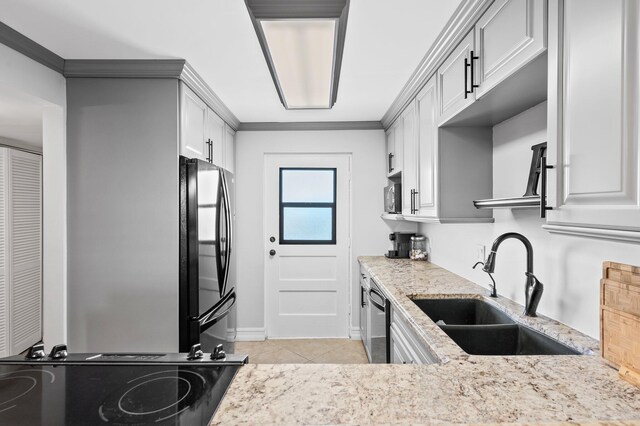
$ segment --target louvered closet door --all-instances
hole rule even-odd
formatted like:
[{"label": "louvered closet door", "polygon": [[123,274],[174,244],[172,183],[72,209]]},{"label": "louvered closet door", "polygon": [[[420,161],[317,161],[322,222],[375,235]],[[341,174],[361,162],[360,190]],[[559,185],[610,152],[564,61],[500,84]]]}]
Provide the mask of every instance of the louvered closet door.
[{"label": "louvered closet door", "polygon": [[7,174],[8,170],[7,165],[7,158],[8,150],[5,148],[0,148],[0,357],[9,356],[9,315],[8,266],[7,255],[8,251],[7,218],[7,209],[8,179]]},{"label": "louvered closet door", "polygon": [[9,233],[10,319],[11,352],[16,355],[41,339],[42,335],[42,316],[41,241],[42,237],[41,184],[41,156],[14,150],[9,150]]}]

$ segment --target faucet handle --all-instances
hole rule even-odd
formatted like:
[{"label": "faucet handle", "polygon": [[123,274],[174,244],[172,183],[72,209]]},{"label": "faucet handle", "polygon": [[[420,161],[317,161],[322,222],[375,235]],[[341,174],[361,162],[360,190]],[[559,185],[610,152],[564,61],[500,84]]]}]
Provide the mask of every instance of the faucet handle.
[{"label": "faucet handle", "polygon": [[[487,273],[492,282],[492,286],[490,296],[491,297],[497,298],[497,290],[496,283],[492,275],[492,273],[483,268],[482,270]],[[485,265],[485,263],[481,261],[477,261],[473,266],[473,270],[474,269],[479,265]]]}]

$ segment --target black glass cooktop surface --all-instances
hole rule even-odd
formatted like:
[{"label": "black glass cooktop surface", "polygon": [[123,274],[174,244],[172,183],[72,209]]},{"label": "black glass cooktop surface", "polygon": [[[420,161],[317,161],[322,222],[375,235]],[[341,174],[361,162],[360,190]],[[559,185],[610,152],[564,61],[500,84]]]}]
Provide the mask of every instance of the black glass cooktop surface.
[{"label": "black glass cooktop surface", "polygon": [[205,425],[209,423],[217,407],[239,366],[228,365],[220,366],[204,365],[200,366],[154,365],[10,365],[0,365],[0,425],[96,425],[103,424],[126,425]]}]

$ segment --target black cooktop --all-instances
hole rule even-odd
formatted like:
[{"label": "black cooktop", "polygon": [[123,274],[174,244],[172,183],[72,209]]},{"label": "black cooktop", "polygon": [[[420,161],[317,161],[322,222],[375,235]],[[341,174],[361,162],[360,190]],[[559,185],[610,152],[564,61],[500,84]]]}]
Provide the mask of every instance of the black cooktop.
[{"label": "black cooktop", "polygon": [[101,424],[130,425],[152,424],[163,425],[205,425],[209,423],[226,390],[240,365],[202,365],[154,364],[151,359],[149,365],[78,363],[73,364],[40,362],[11,364],[0,362],[0,425],[97,425]]}]

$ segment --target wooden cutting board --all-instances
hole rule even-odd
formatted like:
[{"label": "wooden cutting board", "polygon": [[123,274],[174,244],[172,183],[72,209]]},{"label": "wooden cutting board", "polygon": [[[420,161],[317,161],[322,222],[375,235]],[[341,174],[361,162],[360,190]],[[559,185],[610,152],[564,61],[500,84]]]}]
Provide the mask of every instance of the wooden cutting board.
[{"label": "wooden cutting board", "polygon": [[640,387],[640,267],[610,262],[603,262],[603,277],[601,281],[600,317],[601,323],[600,331],[601,335],[601,356],[612,365],[619,369],[621,377]]}]

